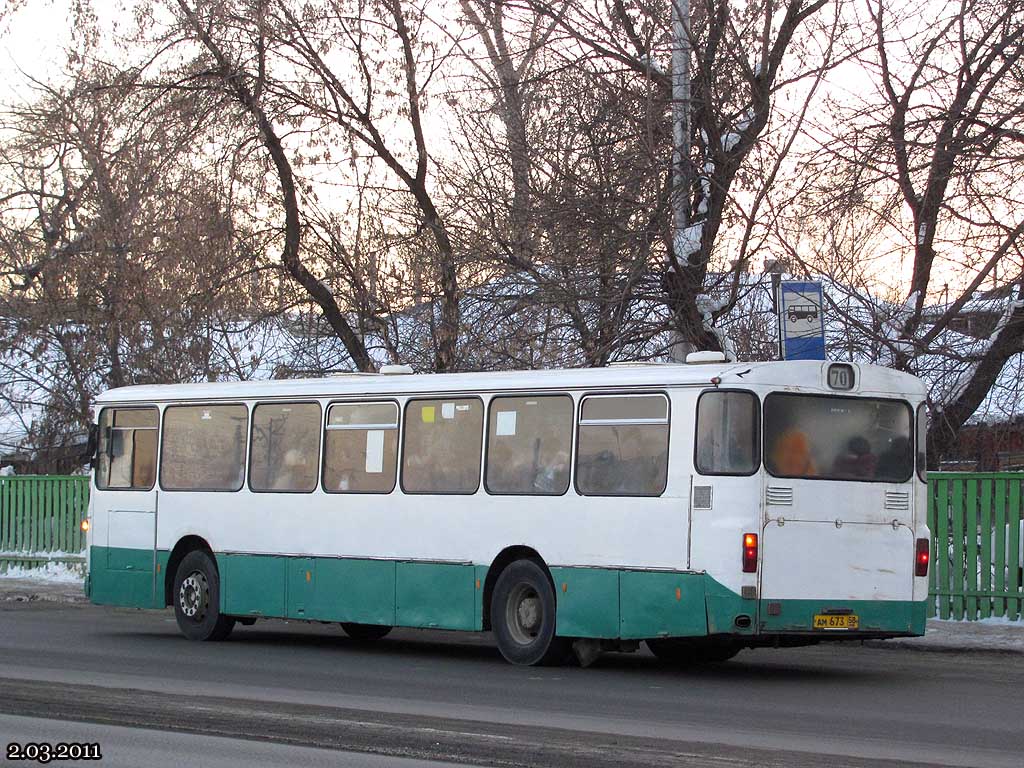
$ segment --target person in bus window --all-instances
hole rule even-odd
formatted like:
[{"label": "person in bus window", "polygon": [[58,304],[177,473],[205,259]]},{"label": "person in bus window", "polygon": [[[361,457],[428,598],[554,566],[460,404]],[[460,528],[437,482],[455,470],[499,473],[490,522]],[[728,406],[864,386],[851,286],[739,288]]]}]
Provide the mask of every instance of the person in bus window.
[{"label": "person in bus window", "polygon": [[818,474],[812,455],[810,440],[806,432],[796,427],[791,427],[777,437],[772,448],[771,455],[774,473],[784,476],[799,477],[805,477],[814,476]]},{"label": "person in bus window", "polygon": [[838,476],[862,479],[874,478],[879,458],[873,454],[868,440],[862,436],[855,436],[848,441],[845,451],[838,455],[834,463],[833,470]]}]

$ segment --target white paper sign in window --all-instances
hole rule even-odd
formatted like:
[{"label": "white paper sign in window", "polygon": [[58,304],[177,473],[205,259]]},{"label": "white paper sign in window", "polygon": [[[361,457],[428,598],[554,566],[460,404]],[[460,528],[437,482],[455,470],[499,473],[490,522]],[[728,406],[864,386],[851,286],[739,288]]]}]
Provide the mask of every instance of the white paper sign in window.
[{"label": "white paper sign in window", "polygon": [[383,472],[384,458],[384,440],[385,432],[382,430],[368,430],[366,434],[366,448],[365,473],[378,474]]},{"label": "white paper sign in window", "polygon": [[496,415],[496,430],[495,434],[498,436],[514,436],[516,433],[517,412],[513,411],[499,411]]},{"label": "white paper sign in window", "polygon": [[443,403],[441,407],[441,412],[442,418],[447,419],[453,419],[455,416],[455,403],[447,402],[449,403]]}]

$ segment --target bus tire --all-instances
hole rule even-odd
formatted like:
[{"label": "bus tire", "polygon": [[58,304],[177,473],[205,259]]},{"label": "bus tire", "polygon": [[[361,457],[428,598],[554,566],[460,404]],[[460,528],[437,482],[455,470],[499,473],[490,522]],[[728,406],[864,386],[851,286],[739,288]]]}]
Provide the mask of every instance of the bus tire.
[{"label": "bus tire", "polygon": [[219,641],[228,637],[235,625],[235,619],[221,614],[219,598],[219,579],[217,570],[211,555],[201,550],[193,550],[182,559],[175,574],[173,595],[175,615],[179,628],[188,639],[198,641]]},{"label": "bus tire", "polygon": [[721,641],[713,641],[705,639],[661,638],[657,639],[648,639],[646,643],[649,649],[660,661],[677,666],[695,666],[712,663],[721,663],[729,660],[739,653],[741,647],[727,640]]},{"label": "bus tire", "polygon": [[350,638],[356,641],[363,642],[371,642],[384,638],[393,628],[388,625],[379,625],[342,622],[341,627]]},{"label": "bus tire", "polygon": [[494,587],[491,602],[491,625],[500,651],[506,660],[516,665],[554,665],[564,663],[571,649],[571,639],[556,637],[556,603],[554,591],[543,567],[535,560],[524,559],[512,562],[501,573]]}]

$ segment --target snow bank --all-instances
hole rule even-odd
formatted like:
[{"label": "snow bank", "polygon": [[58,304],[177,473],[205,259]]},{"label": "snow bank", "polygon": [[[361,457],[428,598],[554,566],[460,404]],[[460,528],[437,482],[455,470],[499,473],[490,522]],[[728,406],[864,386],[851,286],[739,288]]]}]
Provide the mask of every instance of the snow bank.
[{"label": "snow bank", "polygon": [[[0,578],[26,580],[54,583],[80,583],[84,580],[85,563],[77,563],[55,562],[51,561],[41,565],[33,567],[11,566],[4,572],[0,573]],[[12,558],[17,556],[12,554]]]}]

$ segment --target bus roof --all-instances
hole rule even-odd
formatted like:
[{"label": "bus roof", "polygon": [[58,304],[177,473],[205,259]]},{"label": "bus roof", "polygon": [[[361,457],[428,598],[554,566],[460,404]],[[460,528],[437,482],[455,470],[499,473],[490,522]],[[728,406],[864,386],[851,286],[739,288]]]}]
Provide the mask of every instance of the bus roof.
[{"label": "bus roof", "polygon": [[[297,398],[408,394],[463,393],[482,391],[531,391],[614,388],[657,388],[675,386],[711,386],[716,377],[723,387],[765,386],[823,392],[831,392],[824,383],[825,367],[834,363],[818,361],[775,361],[771,362],[682,364],[666,363],[618,364],[603,368],[535,370],[438,374],[341,374],[317,378],[127,386],[106,391],[97,398],[98,404],[176,401],[243,400],[273,397],[293,397]],[[924,399],[926,392],[924,383],[914,376],[879,366],[852,364],[857,370],[859,383],[853,394],[902,394],[915,399]]]}]

